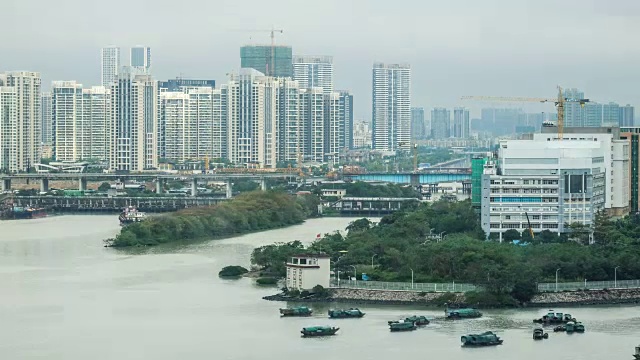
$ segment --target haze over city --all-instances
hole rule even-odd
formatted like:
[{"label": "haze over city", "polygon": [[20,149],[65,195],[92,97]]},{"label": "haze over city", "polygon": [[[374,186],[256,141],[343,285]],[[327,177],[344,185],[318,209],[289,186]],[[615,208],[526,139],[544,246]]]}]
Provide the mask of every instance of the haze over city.
[{"label": "haze over city", "polygon": [[[212,78],[225,83],[227,73],[239,69],[239,47],[249,43],[269,44],[269,32],[252,30],[284,29],[283,34],[276,34],[276,44],[291,45],[295,54],[333,55],[336,88],[351,90],[355,97],[355,119],[371,120],[371,65],[377,61],[412,64],[412,106],[433,107],[462,105],[458,98],[463,95],[486,95],[554,97],[556,85],[581,88],[587,97],[602,103],[638,104],[640,99],[635,87],[640,81],[637,65],[640,60],[640,49],[632,45],[632,35],[640,32],[640,3],[632,0],[600,1],[593,0],[483,1],[464,0],[448,1],[348,1],[328,0],[319,2],[279,1],[212,1],[194,0],[179,6],[175,2],[114,0],[108,4],[70,0],[59,3],[29,0],[8,0],[3,3],[5,29],[19,29],[4,37],[0,55],[3,69],[40,71],[44,89],[49,89],[52,80],[76,80],[88,86],[100,84],[100,48],[112,44],[125,48],[140,44],[152,47],[154,55],[153,74],[159,79],[181,76],[188,78]],[[481,108],[479,104],[464,104],[473,110]],[[24,26],[26,19],[31,26]]]}]

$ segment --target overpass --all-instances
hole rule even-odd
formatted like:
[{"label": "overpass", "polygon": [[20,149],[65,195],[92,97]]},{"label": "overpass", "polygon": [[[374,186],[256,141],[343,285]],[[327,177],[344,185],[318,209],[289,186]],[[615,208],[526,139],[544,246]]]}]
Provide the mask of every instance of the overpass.
[{"label": "overpass", "polygon": [[231,182],[234,180],[246,179],[260,182],[262,190],[266,190],[266,183],[267,179],[285,179],[298,178],[298,173],[261,173],[249,174],[243,173],[239,174],[229,173],[197,174],[177,174],[155,173],[117,174],[93,173],[39,173],[35,174],[0,174],[1,191],[10,191],[12,180],[40,181],[40,192],[47,192],[49,189],[49,181],[78,181],[78,190],[83,191],[87,189],[87,181],[114,180],[120,181],[131,180],[148,180],[156,183],[156,193],[162,194],[165,181],[178,179],[191,181],[191,196],[195,197],[197,194],[197,184],[199,180],[206,181],[218,181],[226,183],[226,194],[227,198],[231,198]]}]

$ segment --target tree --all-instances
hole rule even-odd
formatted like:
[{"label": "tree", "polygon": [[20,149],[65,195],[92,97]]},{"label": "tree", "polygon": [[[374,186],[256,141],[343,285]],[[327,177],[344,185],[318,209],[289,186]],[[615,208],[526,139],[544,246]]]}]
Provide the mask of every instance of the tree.
[{"label": "tree", "polygon": [[102,192],[105,192],[111,189],[111,185],[107,182],[103,182],[99,187],[98,190]]},{"label": "tree", "polygon": [[372,223],[369,219],[365,218],[361,218],[350,223],[346,228],[347,231],[351,232],[355,232],[367,230],[371,227]]},{"label": "tree", "polygon": [[504,232],[502,237],[504,242],[505,241],[508,242],[512,242],[513,240],[517,240],[521,239],[521,235],[520,232],[514,229],[510,229],[505,232]]}]

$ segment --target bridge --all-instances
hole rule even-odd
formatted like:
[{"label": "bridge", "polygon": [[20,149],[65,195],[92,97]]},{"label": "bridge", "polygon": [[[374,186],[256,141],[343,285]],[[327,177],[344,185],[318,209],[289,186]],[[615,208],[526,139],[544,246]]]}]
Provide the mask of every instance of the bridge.
[{"label": "bridge", "polygon": [[428,168],[415,173],[378,173],[356,174],[345,175],[345,178],[355,181],[369,181],[384,182],[402,184],[409,184],[416,186],[423,184],[435,184],[443,182],[458,182],[466,180],[471,180],[471,168]]},{"label": "bridge", "polygon": [[363,215],[376,216],[389,214],[400,210],[409,203],[417,202],[421,201],[416,198],[384,198],[354,197],[344,197],[332,203],[331,203],[329,207],[338,211],[344,215]]},{"label": "bridge", "polygon": [[127,180],[149,180],[155,182],[156,186],[156,193],[162,194],[164,187],[164,183],[168,180],[172,180],[176,179],[187,180],[191,182],[191,197],[197,197],[197,185],[199,180],[206,181],[218,181],[226,183],[226,197],[231,198],[232,181],[243,179],[259,181],[263,191],[267,189],[266,179],[285,179],[298,178],[298,173],[261,173],[249,174],[243,173],[239,174],[227,173],[199,174],[176,174],[154,173],[119,174],[93,173],[39,173],[35,174],[0,174],[1,191],[10,191],[12,180],[40,181],[40,191],[45,192],[49,191],[49,181],[77,181],[79,190],[84,192],[87,188],[87,181],[116,180],[121,182]]},{"label": "bridge", "polygon": [[199,206],[211,206],[227,200],[227,198],[221,197],[164,197],[160,196],[152,197],[125,197],[121,196],[113,197],[86,196],[80,197],[49,196],[13,196],[13,203],[17,206],[27,206],[40,207],[61,212],[119,212],[124,208],[130,206],[135,206],[138,210],[148,212],[166,212]]}]

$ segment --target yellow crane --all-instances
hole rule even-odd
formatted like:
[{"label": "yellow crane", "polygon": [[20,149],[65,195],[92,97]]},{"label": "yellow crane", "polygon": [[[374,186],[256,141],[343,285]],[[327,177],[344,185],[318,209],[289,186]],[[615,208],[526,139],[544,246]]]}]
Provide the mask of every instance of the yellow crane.
[{"label": "yellow crane", "polygon": [[579,102],[582,107],[584,107],[585,103],[589,102],[589,99],[570,99],[565,97],[562,89],[559,85],[557,98],[545,98],[523,97],[507,97],[485,96],[461,96],[461,100],[495,101],[512,102],[537,102],[544,103],[549,102],[554,103],[557,109],[558,116],[557,126],[559,139],[563,139],[564,121],[564,112],[565,102],[569,101],[574,102]]},{"label": "yellow crane", "polygon": [[271,40],[271,48],[270,52],[271,60],[271,68],[269,68],[269,64],[267,64],[266,73],[265,75],[270,76],[274,76],[275,70],[275,34],[278,33],[282,34],[284,30],[280,29],[276,29],[272,27],[271,29],[254,29],[242,30],[249,32],[269,32]]}]

